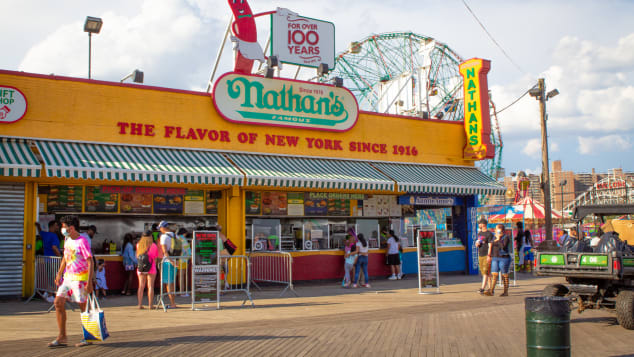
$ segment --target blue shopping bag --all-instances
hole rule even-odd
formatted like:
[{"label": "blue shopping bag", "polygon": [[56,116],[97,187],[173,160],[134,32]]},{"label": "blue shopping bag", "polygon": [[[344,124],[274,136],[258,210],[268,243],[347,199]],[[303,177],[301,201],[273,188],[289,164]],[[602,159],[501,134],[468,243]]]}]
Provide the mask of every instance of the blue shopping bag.
[{"label": "blue shopping bag", "polygon": [[101,309],[94,292],[88,296],[86,307],[86,311],[82,312],[81,317],[83,334],[85,341],[103,341],[109,337],[109,334],[106,325],[104,313]]}]

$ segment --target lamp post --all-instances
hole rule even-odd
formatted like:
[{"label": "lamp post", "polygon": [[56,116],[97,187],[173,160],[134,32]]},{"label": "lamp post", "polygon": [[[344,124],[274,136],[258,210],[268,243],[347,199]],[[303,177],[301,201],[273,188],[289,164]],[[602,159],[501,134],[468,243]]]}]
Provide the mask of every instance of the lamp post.
[{"label": "lamp post", "polygon": [[545,247],[546,249],[551,248],[554,244],[552,228],[552,213],[550,187],[549,162],[548,155],[547,126],[546,101],[551,98],[559,94],[558,90],[554,89],[546,94],[545,80],[541,77],[538,81],[537,86],[532,88],[529,92],[530,96],[534,97],[538,100],[540,105],[541,125],[542,151],[542,188],[544,196],[545,216],[545,228],[546,232]]},{"label": "lamp post", "polygon": [[559,187],[560,185],[561,197],[561,228],[563,232],[564,211],[563,213],[563,210],[564,206],[563,195],[563,191],[564,187],[567,183],[567,180],[565,179],[561,181],[560,180]]},{"label": "lamp post", "polygon": [[93,33],[97,34],[100,32],[103,22],[101,18],[87,16],[85,22],[84,27],[84,31],[88,33],[89,37],[88,65],[88,79],[91,79],[91,36]]},{"label": "lamp post", "polygon": [[142,84],[144,80],[144,74],[141,70],[135,69],[135,70],[123,78],[120,82],[122,83],[126,80],[130,78],[132,78],[132,81],[136,83],[140,83]]}]

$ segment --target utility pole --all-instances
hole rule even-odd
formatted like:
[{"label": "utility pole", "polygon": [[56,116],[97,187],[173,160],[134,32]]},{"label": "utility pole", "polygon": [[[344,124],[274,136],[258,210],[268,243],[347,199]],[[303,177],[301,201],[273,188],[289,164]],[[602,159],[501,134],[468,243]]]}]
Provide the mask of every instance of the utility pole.
[{"label": "utility pole", "polygon": [[546,94],[545,78],[539,78],[536,88],[529,90],[529,94],[534,97],[539,101],[540,108],[541,122],[542,154],[542,178],[541,182],[544,199],[545,215],[545,224],[546,238],[543,244],[543,249],[556,248],[556,245],[553,239],[552,225],[551,190],[549,168],[548,148],[547,127],[546,101],[560,93],[555,89]]}]

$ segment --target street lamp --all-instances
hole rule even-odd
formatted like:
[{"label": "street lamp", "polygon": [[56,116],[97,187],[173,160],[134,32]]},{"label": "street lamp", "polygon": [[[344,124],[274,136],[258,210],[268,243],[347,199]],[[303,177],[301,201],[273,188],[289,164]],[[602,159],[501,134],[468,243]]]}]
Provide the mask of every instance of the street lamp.
[{"label": "street lamp", "polygon": [[559,90],[555,89],[546,94],[545,78],[539,78],[536,86],[529,90],[530,96],[534,97],[538,100],[540,105],[541,123],[542,149],[542,180],[541,184],[544,195],[545,216],[545,224],[546,236],[544,249],[556,248],[556,244],[553,239],[552,232],[552,213],[550,189],[550,183],[547,136],[547,127],[546,122],[547,118],[546,111],[546,101],[551,98],[559,94]]},{"label": "street lamp", "polygon": [[84,27],[84,31],[88,33],[89,37],[89,51],[88,56],[89,54],[88,63],[88,78],[91,79],[91,37],[92,33],[97,34],[100,32],[103,22],[101,18],[87,16],[85,22]]},{"label": "street lamp", "polygon": [[561,181],[560,180],[559,187],[560,185],[561,197],[561,228],[563,232],[564,211],[563,210],[564,206],[563,193],[564,186],[567,184],[567,180],[565,179]]}]

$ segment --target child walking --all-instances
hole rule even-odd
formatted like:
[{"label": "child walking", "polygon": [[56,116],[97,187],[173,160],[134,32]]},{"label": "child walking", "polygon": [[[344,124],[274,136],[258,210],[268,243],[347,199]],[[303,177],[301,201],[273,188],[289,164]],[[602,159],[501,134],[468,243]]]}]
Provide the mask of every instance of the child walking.
[{"label": "child walking", "polygon": [[106,293],[105,291],[108,290],[105,273],[106,273],[105,266],[105,262],[103,259],[99,259],[98,262],[98,268],[96,274],[96,294],[98,299],[100,294],[103,295],[103,299],[105,299]]}]

